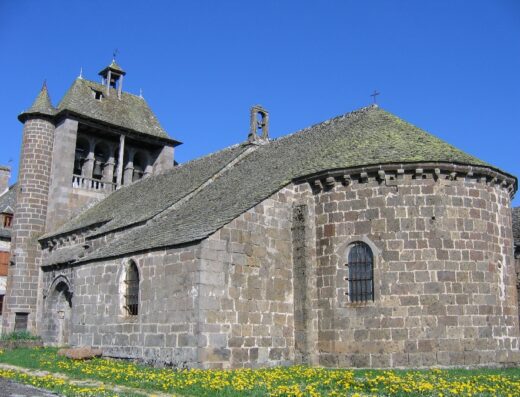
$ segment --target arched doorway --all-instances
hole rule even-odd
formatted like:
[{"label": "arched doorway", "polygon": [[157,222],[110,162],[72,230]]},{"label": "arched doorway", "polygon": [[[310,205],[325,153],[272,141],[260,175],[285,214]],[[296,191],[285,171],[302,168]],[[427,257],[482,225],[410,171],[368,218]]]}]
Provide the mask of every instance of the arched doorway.
[{"label": "arched doorway", "polygon": [[71,327],[72,295],[68,283],[62,280],[59,280],[52,289],[47,299],[46,337],[47,342],[60,346],[69,344]]}]

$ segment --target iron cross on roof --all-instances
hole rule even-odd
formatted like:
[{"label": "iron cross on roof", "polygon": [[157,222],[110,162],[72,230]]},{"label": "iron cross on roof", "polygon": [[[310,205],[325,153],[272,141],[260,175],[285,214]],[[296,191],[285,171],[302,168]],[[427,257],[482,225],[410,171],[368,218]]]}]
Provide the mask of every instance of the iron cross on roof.
[{"label": "iron cross on roof", "polygon": [[377,90],[373,90],[375,91],[369,96],[373,97],[373,103],[376,104],[377,104],[377,100],[376,99],[377,95],[380,95],[379,91],[378,93]]}]

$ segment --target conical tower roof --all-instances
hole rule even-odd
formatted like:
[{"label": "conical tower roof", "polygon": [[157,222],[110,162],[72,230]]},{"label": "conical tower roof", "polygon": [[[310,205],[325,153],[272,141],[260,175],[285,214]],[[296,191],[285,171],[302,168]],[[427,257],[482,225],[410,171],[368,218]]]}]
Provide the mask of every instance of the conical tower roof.
[{"label": "conical tower roof", "polygon": [[41,90],[30,108],[19,115],[18,119],[23,122],[26,120],[29,115],[39,115],[54,116],[56,113],[56,109],[52,105],[48,92],[46,82],[44,82]]}]

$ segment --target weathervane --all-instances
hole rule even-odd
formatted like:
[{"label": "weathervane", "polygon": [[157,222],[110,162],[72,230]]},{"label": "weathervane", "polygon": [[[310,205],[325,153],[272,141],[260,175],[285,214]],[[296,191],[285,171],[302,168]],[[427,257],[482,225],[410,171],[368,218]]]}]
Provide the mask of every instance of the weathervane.
[{"label": "weathervane", "polygon": [[113,60],[115,61],[117,54],[118,56],[119,50],[117,49],[118,48],[114,49],[113,54]]},{"label": "weathervane", "polygon": [[373,90],[375,91],[369,96],[373,97],[373,104],[377,104],[376,96],[377,97],[380,93],[376,91],[378,90]]}]

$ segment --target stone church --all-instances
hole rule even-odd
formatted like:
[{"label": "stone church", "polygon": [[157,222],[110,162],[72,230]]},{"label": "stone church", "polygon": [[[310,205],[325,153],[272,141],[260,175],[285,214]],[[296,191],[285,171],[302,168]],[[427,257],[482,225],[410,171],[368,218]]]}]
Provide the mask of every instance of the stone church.
[{"label": "stone church", "polygon": [[518,186],[516,177],[461,151],[375,105],[342,115],[277,139],[269,139],[269,112],[257,105],[251,109],[249,135],[235,145],[178,166],[174,160],[174,150],[180,143],[167,134],[143,98],[123,91],[124,70],[114,61],[100,72],[101,84],[78,77],[57,106],[52,105],[45,85],[30,108],[18,116],[23,125],[23,140],[18,181],[11,189],[16,194],[3,319],[4,332],[26,329],[41,336],[48,345],[97,346],[106,356],[130,358],[177,367],[221,368],[248,367],[305,363],[310,365],[383,368],[398,367],[513,365],[520,362],[517,275],[515,268],[511,200]]}]

